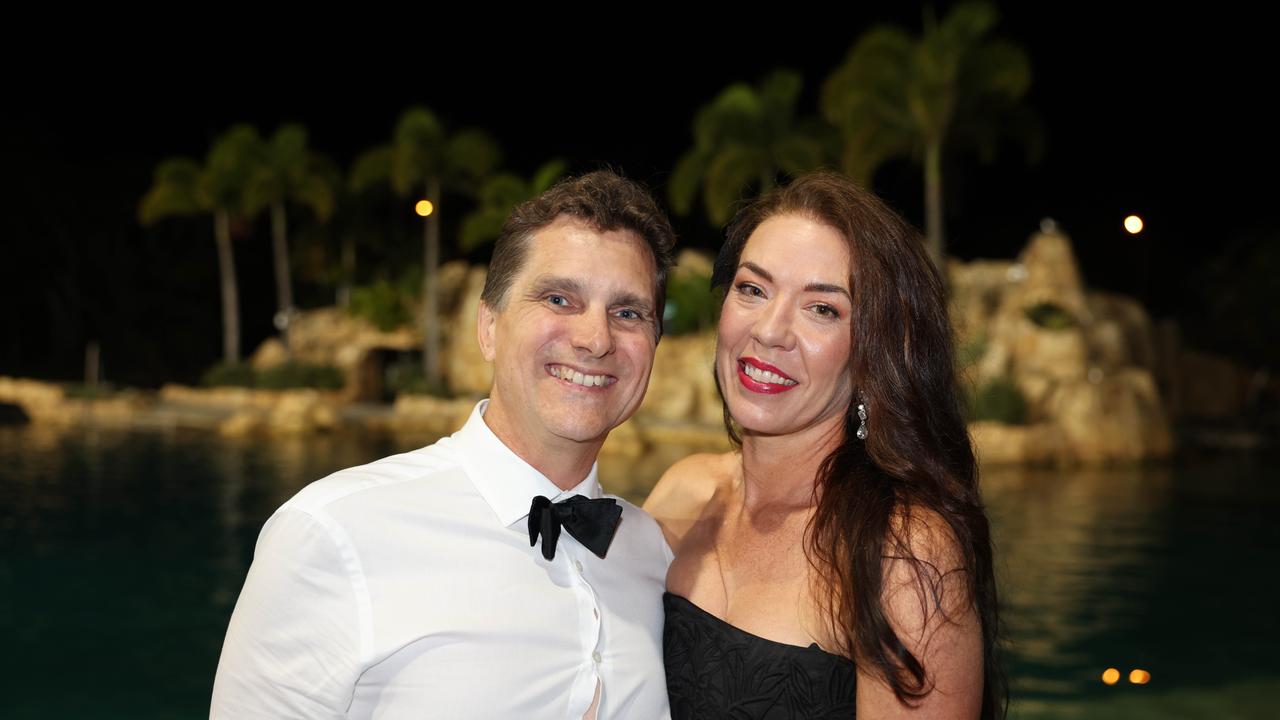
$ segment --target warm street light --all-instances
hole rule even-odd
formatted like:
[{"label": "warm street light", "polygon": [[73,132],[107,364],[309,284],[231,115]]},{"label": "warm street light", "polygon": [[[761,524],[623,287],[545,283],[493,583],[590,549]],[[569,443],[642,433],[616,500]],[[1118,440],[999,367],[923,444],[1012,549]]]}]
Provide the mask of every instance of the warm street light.
[{"label": "warm street light", "polygon": [[1114,668],[1109,668],[1102,674],[1101,678],[1104,683],[1108,685],[1114,685],[1120,680],[1120,673],[1118,669]]},{"label": "warm street light", "polygon": [[1134,684],[1145,684],[1149,682],[1151,678],[1150,672],[1140,669],[1133,669],[1129,676],[1129,681]]},{"label": "warm street light", "polygon": [[432,214],[434,207],[430,201],[426,200],[419,200],[415,206],[415,211],[419,216],[426,217]]},{"label": "warm street light", "polygon": [[1135,215],[1130,215],[1124,219],[1124,227],[1129,233],[1135,235],[1141,232],[1144,228],[1144,224],[1141,218]]}]

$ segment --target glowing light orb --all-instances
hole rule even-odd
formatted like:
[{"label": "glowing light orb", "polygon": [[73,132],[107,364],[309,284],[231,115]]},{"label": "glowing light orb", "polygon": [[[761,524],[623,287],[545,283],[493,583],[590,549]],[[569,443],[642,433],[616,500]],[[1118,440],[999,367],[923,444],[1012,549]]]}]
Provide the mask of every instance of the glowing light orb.
[{"label": "glowing light orb", "polygon": [[1131,215],[1124,219],[1124,227],[1129,233],[1135,235],[1139,233],[1143,230],[1144,226],[1143,220],[1139,216]]},{"label": "glowing light orb", "polygon": [[1151,677],[1150,673],[1141,669],[1133,669],[1129,675],[1129,683],[1141,685],[1146,684],[1150,681]]},{"label": "glowing light orb", "polygon": [[1115,668],[1107,668],[1102,674],[1101,678],[1104,683],[1108,685],[1114,685],[1120,680],[1120,671]]},{"label": "glowing light orb", "polygon": [[426,217],[432,214],[434,207],[430,201],[426,200],[419,200],[415,206],[415,211],[419,216]]}]

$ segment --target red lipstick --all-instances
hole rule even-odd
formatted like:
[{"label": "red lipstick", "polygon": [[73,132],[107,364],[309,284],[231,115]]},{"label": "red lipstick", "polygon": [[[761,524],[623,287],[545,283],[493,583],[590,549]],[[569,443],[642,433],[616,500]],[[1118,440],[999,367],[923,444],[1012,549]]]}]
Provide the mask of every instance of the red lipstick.
[{"label": "red lipstick", "polygon": [[741,358],[738,362],[738,377],[741,384],[750,391],[761,394],[778,394],[798,387],[798,383],[789,385],[763,382],[751,378],[745,371],[748,364],[755,369],[773,373],[787,380],[794,380],[776,367],[753,358]]}]

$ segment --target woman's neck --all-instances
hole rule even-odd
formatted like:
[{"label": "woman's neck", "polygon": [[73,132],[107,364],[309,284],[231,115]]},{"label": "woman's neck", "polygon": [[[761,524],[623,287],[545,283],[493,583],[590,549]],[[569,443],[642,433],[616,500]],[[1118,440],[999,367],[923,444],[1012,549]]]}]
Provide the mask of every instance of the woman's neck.
[{"label": "woman's neck", "polygon": [[785,435],[762,435],[744,431],[742,446],[743,478],[743,501],[748,509],[771,506],[794,507],[812,506],[816,499],[815,489],[819,469],[826,458],[843,440],[843,417],[838,416],[823,424]]}]

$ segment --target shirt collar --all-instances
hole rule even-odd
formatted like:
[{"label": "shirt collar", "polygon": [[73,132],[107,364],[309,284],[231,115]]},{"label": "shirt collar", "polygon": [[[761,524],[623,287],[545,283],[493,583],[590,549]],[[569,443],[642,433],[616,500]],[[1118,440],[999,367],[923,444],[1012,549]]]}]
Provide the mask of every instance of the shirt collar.
[{"label": "shirt collar", "polygon": [[542,495],[556,501],[576,495],[597,499],[604,495],[597,478],[598,463],[594,463],[585,479],[573,488],[563,492],[545,476],[518,456],[497,437],[483,420],[483,415],[488,403],[486,398],[477,404],[464,426],[451,436],[468,477],[494,512],[503,526],[509,526],[528,516],[532,500],[535,496]]}]

